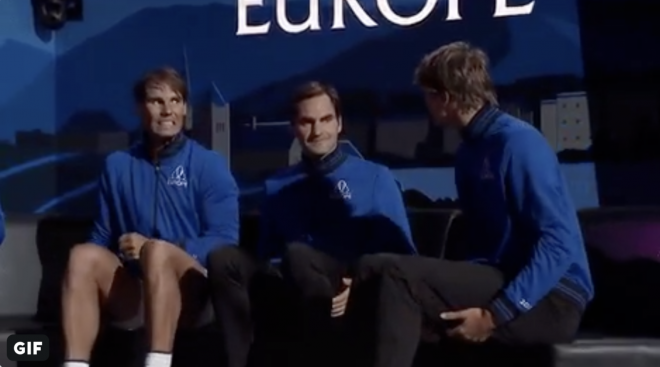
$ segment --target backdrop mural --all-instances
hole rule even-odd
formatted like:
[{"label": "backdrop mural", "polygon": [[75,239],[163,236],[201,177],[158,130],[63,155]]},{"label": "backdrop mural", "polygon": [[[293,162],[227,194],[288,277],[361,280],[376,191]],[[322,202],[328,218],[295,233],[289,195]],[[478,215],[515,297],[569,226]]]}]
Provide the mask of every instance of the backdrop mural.
[{"label": "backdrop mural", "polygon": [[[595,8],[578,0],[487,0],[475,5],[465,0],[139,0],[109,3],[101,0],[85,0],[83,19],[52,33],[36,27],[29,2],[0,1],[0,81],[0,196],[7,213],[59,213],[87,215],[93,212],[95,181],[102,159],[110,151],[128,147],[139,133],[130,91],[133,82],[147,70],[164,65],[175,66],[187,76],[192,92],[188,132],[210,147],[227,155],[248,203],[264,176],[295,161],[298,150],[288,133],[285,102],[295,85],[312,78],[335,84],[343,95],[348,129],[342,149],[391,165],[405,189],[415,189],[432,200],[455,198],[452,163],[459,136],[429,126],[422,99],[412,83],[412,72],[421,55],[445,43],[464,39],[488,51],[503,108],[539,127],[559,155],[578,206],[660,203],[660,169],[648,161],[658,157],[660,139],[658,91],[646,86],[650,75],[657,75],[658,54],[641,46],[650,41],[650,23],[624,20],[623,0],[605,0]],[[617,33],[606,33],[608,20],[618,18]],[[636,1],[626,3],[628,11],[641,11]],[[644,54],[631,59],[630,51]]]}]

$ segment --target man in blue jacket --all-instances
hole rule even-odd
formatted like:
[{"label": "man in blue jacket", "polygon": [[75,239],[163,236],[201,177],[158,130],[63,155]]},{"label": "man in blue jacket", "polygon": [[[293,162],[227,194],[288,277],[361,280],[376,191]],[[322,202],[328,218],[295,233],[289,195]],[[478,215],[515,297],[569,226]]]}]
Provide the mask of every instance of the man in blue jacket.
[{"label": "man in blue jacket", "polygon": [[365,259],[359,272],[372,272],[377,268],[382,276],[379,296],[376,367],[408,367],[412,365],[424,324],[441,335],[477,343],[493,338],[505,343],[528,344],[566,342],[575,336],[584,309],[593,296],[593,286],[579,223],[555,153],[540,133],[531,125],[499,110],[488,67],[488,59],[484,52],[465,43],[457,42],[442,47],[423,58],[416,72],[416,81],[423,91],[429,112],[439,125],[460,130],[463,141],[456,158],[455,174],[459,200],[468,225],[469,242],[464,245],[465,261],[451,261],[421,257],[373,257]]},{"label": "man in blue jacket", "polygon": [[[294,313],[301,317],[303,343],[297,344],[291,354],[303,357],[312,356],[313,360],[302,358],[297,362],[307,366],[329,361],[332,353],[324,347],[332,346],[330,322],[344,314],[351,289],[359,286],[352,281],[353,265],[365,254],[383,253],[416,254],[412,239],[400,188],[393,175],[386,167],[360,158],[344,154],[339,146],[339,136],[343,128],[339,96],[333,87],[316,82],[311,82],[301,87],[294,97],[291,128],[303,151],[302,161],[270,177],[265,184],[266,198],[261,214],[260,242],[257,251],[259,260],[279,264],[285,281],[297,300]],[[236,302],[216,302],[216,313],[234,315],[234,346],[230,352],[235,356],[229,367],[244,367],[251,340],[250,303],[248,289],[255,267],[246,255],[232,249],[213,257],[208,275],[218,289],[223,289],[226,295],[222,298]],[[281,298],[269,300],[274,304],[281,303]],[[287,315],[275,315],[282,318]]]},{"label": "man in blue jacket", "polygon": [[143,310],[150,349],[145,362],[146,367],[169,367],[175,332],[178,325],[212,321],[204,310],[209,301],[206,271],[209,254],[217,248],[237,245],[239,231],[237,187],[224,158],[186,138],[182,133],[186,112],[187,88],[181,76],[173,69],[165,68],[150,72],[134,86],[134,94],[145,133],[144,140],[129,150],[112,153],[106,158],[99,183],[99,214],[88,242],[73,247],[63,285],[63,325],[66,344],[66,367],[88,367],[90,355],[98,332],[102,314],[127,327],[140,327]]}]

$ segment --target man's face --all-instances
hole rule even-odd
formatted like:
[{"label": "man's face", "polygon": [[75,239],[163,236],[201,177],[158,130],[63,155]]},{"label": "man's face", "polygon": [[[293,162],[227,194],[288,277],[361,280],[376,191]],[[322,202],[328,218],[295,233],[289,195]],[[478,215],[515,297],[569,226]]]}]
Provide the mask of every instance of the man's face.
[{"label": "man's face", "polygon": [[147,87],[145,102],[139,107],[144,129],[154,136],[165,139],[173,137],[180,133],[183,128],[185,118],[187,111],[187,106],[181,95],[173,90],[167,84],[159,84]]},{"label": "man's face", "polygon": [[430,89],[423,89],[423,92],[426,105],[434,123],[439,126],[448,126],[451,122],[451,117],[452,111],[451,104],[449,100],[449,96],[445,93],[441,93]]},{"label": "man's face", "polygon": [[334,105],[329,97],[325,94],[301,101],[297,107],[297,115],[292,124],[293,131],[296,138],[299,142],[305,153],[315,156],[322,156],[326,155],[334,150],[338,143],[338,137],[342,130],[342,122],[340,117],[336,114]]}]

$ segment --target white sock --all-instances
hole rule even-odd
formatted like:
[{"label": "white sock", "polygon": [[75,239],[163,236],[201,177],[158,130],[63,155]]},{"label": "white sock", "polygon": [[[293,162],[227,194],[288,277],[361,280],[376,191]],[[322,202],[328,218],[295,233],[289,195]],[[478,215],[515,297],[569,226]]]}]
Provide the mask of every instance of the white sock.
[{"label": "white sock", "polygon": [[88,367],[90,366],[89,363],[85,362],[77,361],[66,361],[65,363],[64,361],[63,367]]},{"label": "white sock", "polygon": [[172,355],[167,353],[151,352],[146,355],[145,367],[171,367],[172,359]]}]

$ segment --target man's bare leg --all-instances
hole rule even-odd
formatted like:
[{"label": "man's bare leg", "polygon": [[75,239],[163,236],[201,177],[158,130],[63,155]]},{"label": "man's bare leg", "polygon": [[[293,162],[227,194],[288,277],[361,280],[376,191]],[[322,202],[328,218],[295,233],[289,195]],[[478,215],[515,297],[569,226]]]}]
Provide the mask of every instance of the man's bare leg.
[{"label": "man's bare leg", "polygon": [[180,248],[172,244],[162,241],[148,241],[141,252],[140,261],[142,267],[144,279],[145,313],[145,325],[149,338],[151,351],[147,357],[146,367],[169,367],[171,363],[171,356],[177,327],[182,321],[194,322],[207,302],[208,293],[207,282],[203,267],[193,258]]},{"label": "man's bare leg", "polygon": [[107,249],[93,244],[76,245],[71,251],[67,270],[64,277],[62,293],[62,306],[63,328],[66,346],[65,356],[66,360],[65,366],[84,366],[89,363],[91,353],[99,331],[102,309],[106,307],[111,316],[118,320],[124,320],[135,316],[139,310],[141,291],[139,282],[134,278],[130,276],[117,257]]}]

